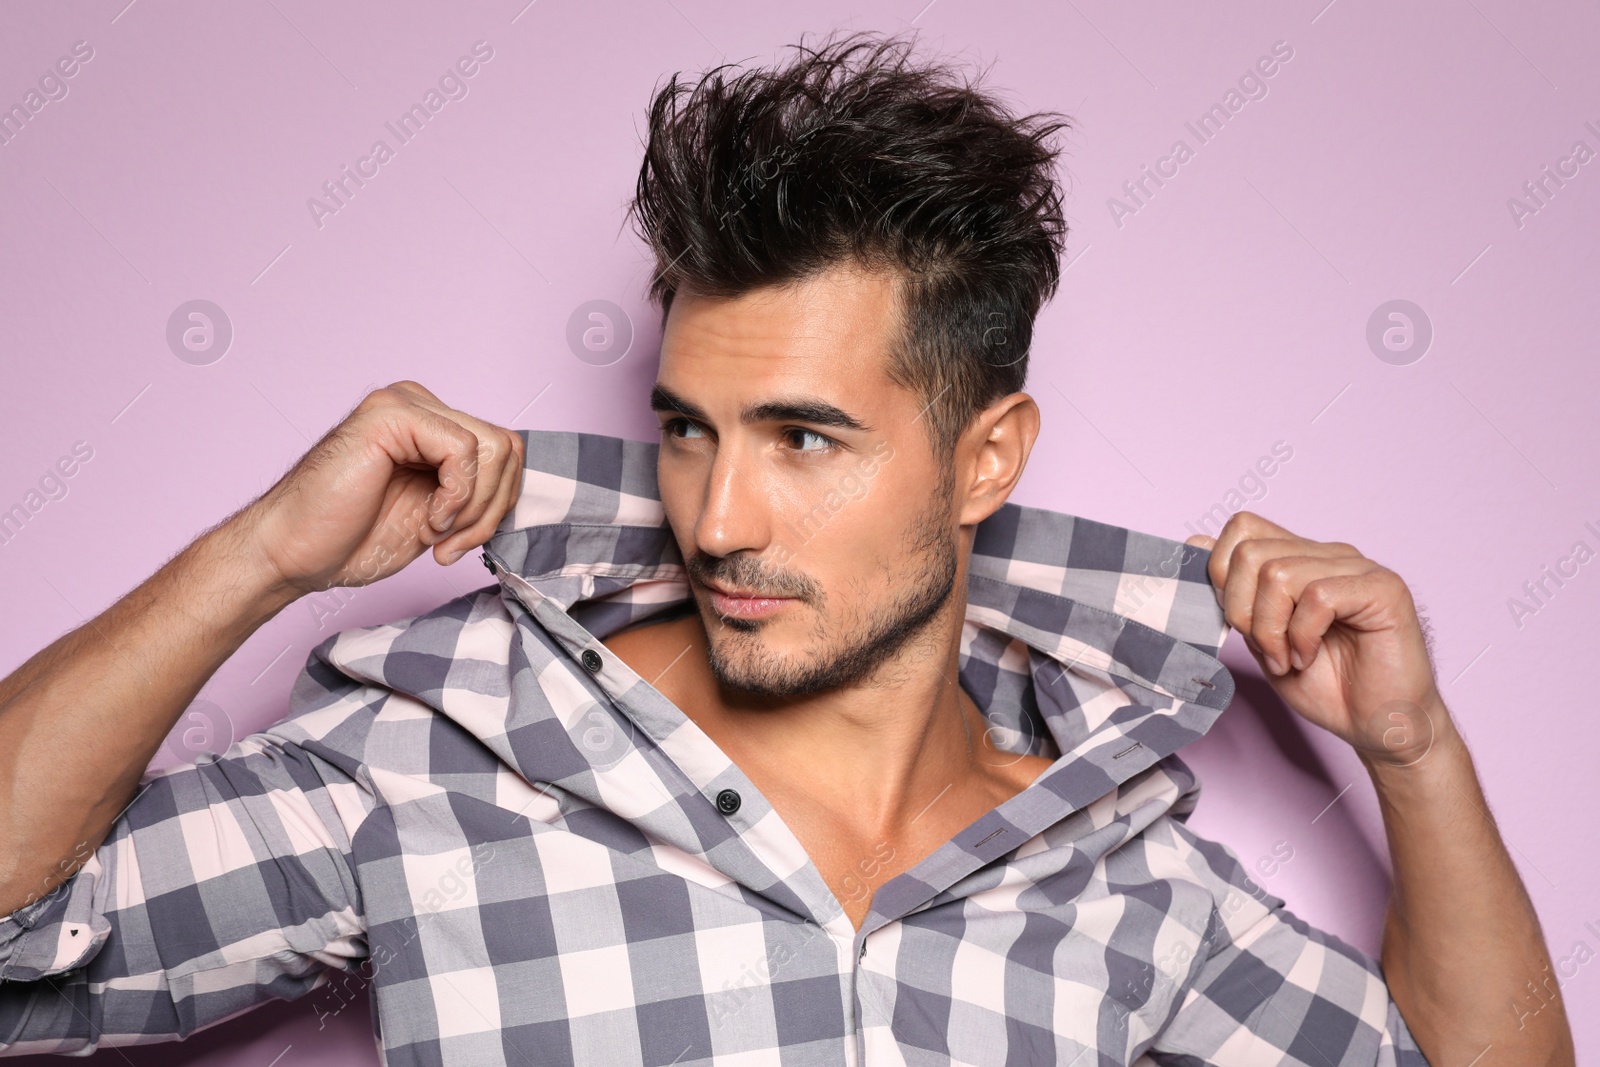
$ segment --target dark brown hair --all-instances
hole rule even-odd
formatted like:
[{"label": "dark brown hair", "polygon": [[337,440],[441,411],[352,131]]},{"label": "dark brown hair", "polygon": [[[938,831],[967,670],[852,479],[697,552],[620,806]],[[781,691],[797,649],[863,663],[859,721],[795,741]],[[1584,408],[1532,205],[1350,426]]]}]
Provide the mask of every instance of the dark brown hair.
[{"label": "dark brown hair", "polygon": [[723,63],[689,85],[675,73],[650,103],[648,141],[629,214],[657,260],[649,295],[667,316],[678,288],[725,298],[802,279],[845,262],[895,272],[902,313],[887,367],[891,378],[925,398],[931,442],[945,458],[974,415],[992,401],[1023,388],[1035,315],[1057,287],[1066,229],[1053,165],[1060,150],[1050,142],[1070,122],[1053,112],[1017,117],[950,63],[914,61],[912,41],[860,32],[806,46],[786,66],[742,70]]}]

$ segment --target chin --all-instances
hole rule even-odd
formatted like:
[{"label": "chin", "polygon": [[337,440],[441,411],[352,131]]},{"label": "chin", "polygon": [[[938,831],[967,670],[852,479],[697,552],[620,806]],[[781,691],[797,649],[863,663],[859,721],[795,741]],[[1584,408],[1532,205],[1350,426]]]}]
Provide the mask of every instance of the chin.
[{"label": "chin", "polygon": [[767,696],[789,696],[811,691],[803,686],[796,690],[796,680],[808,673],[796,661],[805,659],[776,649],[759,631],[770,626],[771,620],[727,620],[714,616],[715,620],[735,632],[718,634],[708,626],[708,660],[713,673],[720,683],[740,691]]}]

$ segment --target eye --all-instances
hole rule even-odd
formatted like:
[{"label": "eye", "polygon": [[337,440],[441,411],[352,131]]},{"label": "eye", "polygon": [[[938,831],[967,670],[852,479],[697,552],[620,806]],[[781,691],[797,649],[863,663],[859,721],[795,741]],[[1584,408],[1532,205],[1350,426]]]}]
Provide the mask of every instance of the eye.
[{"label": "eye", "polygon": [[[790,427],[782,430],[782,435],[788,443],[796,446],[795,450],[800,452],[820,454],[825,453],[833,449],[836,444],[832,439],[814,431],[798,427]],[[807,448],[804,443],[808,439],[820,443],[818,447]]]},{"label": "eye", "polygon": [[677,431],[681,429],[699,433],[699,427],[686,418],[679,417],[668,420],[661,425],[662,432],[672,437],[680,437]]}]

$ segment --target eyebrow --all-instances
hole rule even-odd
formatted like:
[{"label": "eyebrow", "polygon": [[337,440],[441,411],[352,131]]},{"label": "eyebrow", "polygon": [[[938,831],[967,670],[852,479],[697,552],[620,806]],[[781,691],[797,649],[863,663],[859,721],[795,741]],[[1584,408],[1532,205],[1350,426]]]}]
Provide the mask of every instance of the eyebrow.
[{"label": "eyebrow", "polygon": [[[741,412],[741,421],[746,424],[769,421],[791,421],[847,429],[859,432],[870,432],[871,427],[833,404],[811,397],[773,399],[747,405]],[[707,423],[711,421],[701,408],[662,385],[656,383],[649,396],[652,411],[676,413],[696,421]]]},{"label": "eyebrow", "polygon": [[674,412],[698,421],[709,421],[702,409],[660,384],[655,384],[650,395],[650,407],[655,412]]}]

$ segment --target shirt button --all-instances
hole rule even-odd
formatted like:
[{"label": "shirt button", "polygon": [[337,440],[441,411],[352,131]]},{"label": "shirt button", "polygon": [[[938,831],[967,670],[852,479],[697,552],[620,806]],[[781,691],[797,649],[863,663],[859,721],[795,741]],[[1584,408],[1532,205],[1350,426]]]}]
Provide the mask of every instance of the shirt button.
[{"label": "shirt button", "polygon": [[585,669],[592,673],[598,673],[602,666],[602,659],[599,653],[592,649],[585,649],[581,656],[581,662]]},{"label": "shirt button", "polygon": [[716,801],[717,808],[725,815],[731,815],[738,811],[741,804],[741,798],[738,792],[732,789],[724,789],[717,794]]}]

